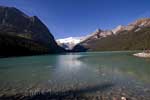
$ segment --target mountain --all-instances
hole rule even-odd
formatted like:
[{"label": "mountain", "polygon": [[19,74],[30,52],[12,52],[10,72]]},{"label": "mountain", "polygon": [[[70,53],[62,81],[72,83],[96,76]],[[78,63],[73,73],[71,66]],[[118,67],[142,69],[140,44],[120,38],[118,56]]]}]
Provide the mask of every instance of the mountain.
[{"label": "mountain", "polygon": [[93,33],[83,41],[75,46],[73,49],[73,51],[79,52],[80,51],[104,51],[121,50],[135,50],[150,49],[150,18],[142,18],[126,26],[118,25],[115,29],[109,30],[104,30],[104,31],[99,29],[95,32]]},{"label": "mountain", "polygon": [[56,53],[64,51],[61,47],[58,46],[54,38],[48,29],[41,21],[37,16],[33,16],[31,17],[25,14],[19,10],[13,7],[8,7],[0,6],[0,56],[7,56],[26,55],[38,54],[51,53]]},{"label": "mountain", "polygon": [[66,50],[70,50],[77,44],[81,42],[84,38],[85,37],[70,37],[68,38],[60,39],[56,40],[58,45],[66,49]]},{"label": "mountain", "polygon": [[134,22],[126,26],[119,25],[119,26],[112,30],[114,34],[115,34],[125,31],[132,31],[133,30],[137,31],[141,29],[142,28],[146,27],[150,27],[150,18],[144,18],[137,20]]}]

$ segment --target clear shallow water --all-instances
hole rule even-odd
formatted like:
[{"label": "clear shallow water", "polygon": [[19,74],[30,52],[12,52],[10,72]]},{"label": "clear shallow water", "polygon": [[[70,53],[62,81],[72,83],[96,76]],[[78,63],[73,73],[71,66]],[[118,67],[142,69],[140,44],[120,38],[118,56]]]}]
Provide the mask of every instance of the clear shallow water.
[{"label": "clear shallow water", "polygon": [[59,55],[53,55],[33,56],[25,57],[3,58],[0,59],[0,94],[11,94],[22,93],[37,92],[42,91],[40,92],[51,91],[64,91],[72,89],[80,89],[90,87],[93,89],[87,89],[87,93],[96,93],[102,89],[98,87],[104,86],[108,88],[104,91],[114,91],[119,93],[123,91],[124,92],[129,92],[129,95],[137,95],[150,96],[150,59],[139,58],[132,56],[133,52],[97,52],[93,53],[91,52],[83,53],[79,53]]}]

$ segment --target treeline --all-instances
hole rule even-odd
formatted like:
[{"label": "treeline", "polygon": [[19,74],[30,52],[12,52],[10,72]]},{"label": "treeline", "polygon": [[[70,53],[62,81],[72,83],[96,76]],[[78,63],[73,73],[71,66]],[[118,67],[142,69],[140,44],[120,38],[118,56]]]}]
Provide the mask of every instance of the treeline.
[{"label": "treeline", "polygon": [[43,54],[50,53],[50,51],[48,47],[45,45],[44,47],[44,44],[40,43],[24,38],[16,36],[3,34],[0,34],[0,55],[1,57],[6,56],[4,57],[9,56],[17,56],[26,55],[30,55]]}]

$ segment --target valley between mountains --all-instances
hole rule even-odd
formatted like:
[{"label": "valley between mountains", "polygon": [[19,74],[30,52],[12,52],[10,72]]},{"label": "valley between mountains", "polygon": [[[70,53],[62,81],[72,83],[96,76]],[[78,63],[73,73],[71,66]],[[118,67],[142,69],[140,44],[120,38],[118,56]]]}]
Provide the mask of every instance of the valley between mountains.
[{"label": "valley between mountains", "polygon": [[52,34],[49,30],[37,16],[31,16],[31,17],[27,15],[18,9],[13,7],[8,7],[0,6],[0,57],[16,56],[31,55],[48,54],[52,54],[70,52],[75,52],[96,51],[108,51],[129,50],[137,50],[150,49],[150,18],[143,18],[136,20],[136,21],[125,26],[120,25],[118,26],[114,29],[110,30],[106,30],[98,29],[94,32],[86,36],[80,37],[70,37],[65,39],[61,39],[55,40],[54,36]]}]

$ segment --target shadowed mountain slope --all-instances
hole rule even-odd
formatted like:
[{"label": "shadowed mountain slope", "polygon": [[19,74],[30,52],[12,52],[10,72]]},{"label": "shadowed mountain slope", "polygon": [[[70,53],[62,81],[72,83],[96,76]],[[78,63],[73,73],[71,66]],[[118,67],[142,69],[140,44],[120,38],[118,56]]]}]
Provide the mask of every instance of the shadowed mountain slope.
[{"label": "shadowed mountain slope", "polygon": [[62,52],[65,50],[63,49],[57,45],[54,38],[46,26],[41,22],[39,18],[35,16],[31,17],[25,14],[19,10],[13,7],[8,7],[0,6],[0,56],[7,56],[26,55],[38,54],[49,53],[57,53]]}]

